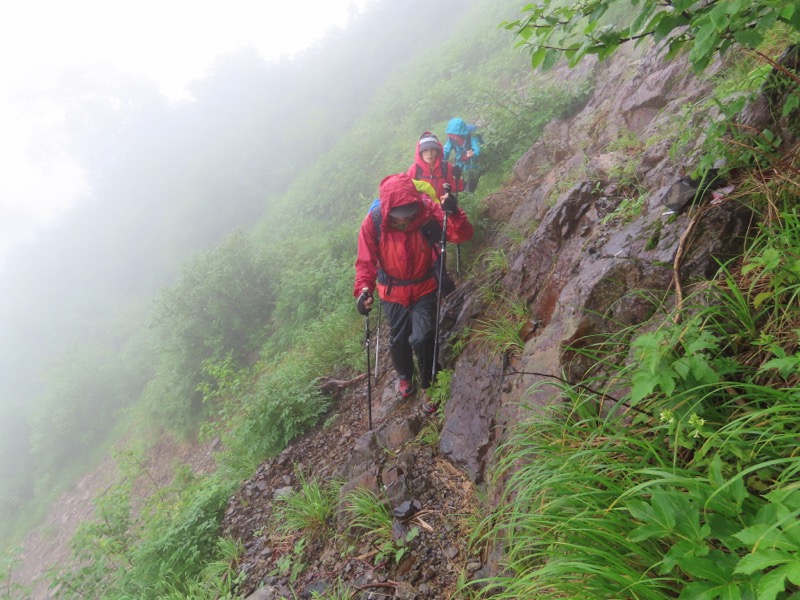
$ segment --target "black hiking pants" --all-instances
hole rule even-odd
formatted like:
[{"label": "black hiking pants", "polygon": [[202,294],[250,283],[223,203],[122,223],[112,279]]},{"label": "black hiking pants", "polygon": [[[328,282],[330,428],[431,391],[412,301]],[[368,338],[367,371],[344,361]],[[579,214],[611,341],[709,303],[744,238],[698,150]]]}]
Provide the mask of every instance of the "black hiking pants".
[{"label": "black hiking pants", "polygon": [[416,354],[420,375],[420,388],[427,389],[431,383],[434,347],[437,293],[434,292],[420,298],[417,302],[407,307],[400,304],[383,301],[383,305],[390,328],[390,353],[393,365],[399,377],[412,378],[414,371],[413,355]]},{"label": "black hiking pants", "polygon": [[480,176],[480,172],[479,169],[472,169],[465,172],[464,176],[465,182],[465,193],[474,193],[477,188]]}]

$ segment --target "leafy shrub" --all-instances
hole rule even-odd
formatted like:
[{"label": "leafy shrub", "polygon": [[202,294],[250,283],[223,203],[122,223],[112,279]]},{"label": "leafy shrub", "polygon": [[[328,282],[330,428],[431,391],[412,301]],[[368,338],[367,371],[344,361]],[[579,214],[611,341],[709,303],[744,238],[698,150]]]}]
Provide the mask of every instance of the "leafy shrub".
[{"label": "leafy shrub", "polygon": [[237,365],[243,366],[251,361],[250,355],[262,345],[274,303],[271,269],[256,253],[248,237],[240,232],[231,236],[217,248],[197,255],[184,267],[179,281],[162,292],[153,320],[161,335],[159,353],[161,358],[156,381],[152,383],[146,393],[154,413],[173,423],[183,423],[200,408],[200,396],[196,387],[204,382],[203,363],[208,360],[218,361],[230,356]]},{"label": "leafy shrub", "polygon": [[552,68],[563,55],[572,67],[587,55],[596,55],[602,59],[613,53],[620,45],[631,41],[640,42],[646,39],[664,42],[669,49],[668,57],[672,57],[686,47],[689,51],[689,58],[696,71],[702,71],[716,55],[724,53],[735,44],[750,49],[757,48],[769,30],[779,22],[800,30],[800,16],[796,7],[777,0],[759,0],[751,2],[731,2],[715,1],[700,3],[689,1],[665,4],[655,0],[645,0],[630,3],[633,10],[605,20],[604,15],[613,8],[619,9],[621,3],[610,0],[589,0],[579,3],[561,2],[557,0],[546,0],[537,4],[530,4],[524,9],[527,14],[524,18],[504,23],[507,29],[514,30],[523,45],[530,50],[532,67]]},{"label": "leafy shrub", "polygon": [[15,571],[22,561],[21,556],[22,550],[19,548],[13,548],[0,555],[0,598],[7,600],[28,600],[31,596],[31,591],[29,587],[15,581],[14,574]]},{"label": "leafy shrub", "polygon": [[264,458],[279,452],[295,437],[316,423],[327,410],[329,401],[321,393],[302,362],[291,353],[284,356],[260,376],[253,389],[241,398],[241,410],[231,419],[230,428],[223,436],[226,450],[221,457],[222,464],[233,471],[238,476],[245,476]]}]

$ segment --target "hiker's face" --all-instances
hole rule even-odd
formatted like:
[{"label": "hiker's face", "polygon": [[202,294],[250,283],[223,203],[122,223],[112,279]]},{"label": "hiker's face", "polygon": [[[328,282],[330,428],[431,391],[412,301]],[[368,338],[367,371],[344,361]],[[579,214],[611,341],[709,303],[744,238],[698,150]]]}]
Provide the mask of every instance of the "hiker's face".
[{"label": "hiker's face", "polygon": [[432,148],[421,151],[421,155],[422,159],[428,164],[433,164],[438,156],[438,150]]},{"label": "hiker's face", "polygon": [[414,219],[414,215],[409,217],[401,218],[389,216],[389,223],[391,227],[397,230],[401,231],[405,231]]},{"label": "hiker's face", "polygon": [[466,140],[467,139],[463,136],[452,134],[448,134],[448,136],[453,143],[459,146],[463,146]]}]

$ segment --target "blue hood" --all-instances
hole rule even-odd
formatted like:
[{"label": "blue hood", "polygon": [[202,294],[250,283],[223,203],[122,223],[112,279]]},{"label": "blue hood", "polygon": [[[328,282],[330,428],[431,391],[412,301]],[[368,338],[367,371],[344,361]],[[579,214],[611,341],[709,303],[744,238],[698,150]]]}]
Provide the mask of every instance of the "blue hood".
[{"label": "blue hood", "polygon": [[469,129],[466,123],[463,119],[459,118],[452,118],[449,122],[446,129],[446,134],[451,135],[457,135],[466,137],[469,133]]}]

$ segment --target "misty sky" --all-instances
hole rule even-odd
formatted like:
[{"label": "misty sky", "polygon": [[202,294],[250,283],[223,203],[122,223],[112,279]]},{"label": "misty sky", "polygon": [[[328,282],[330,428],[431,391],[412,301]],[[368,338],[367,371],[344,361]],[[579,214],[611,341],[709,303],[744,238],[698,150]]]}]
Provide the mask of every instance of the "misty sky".
[{"label": "misty sky", "polygon": [[333,27],[346,25],[347,19],[373,0],[305,0],[301,2],[264,0],[34,0],[27,2],[4,2],[0,8],[0,169],[0,271],[10,245],[30,237],[37,229],[52,222],[88,190],[79,165],[64,154],[63,110],[57,99],[43,103],[33,101],[53,87],[57,74],[65,69],[85,68],[150,80],[169,98],[178,102],[185,98],[184,85],[202,76],[218,56],[253,46],[266,60],[288,56],[311,45]]}]

